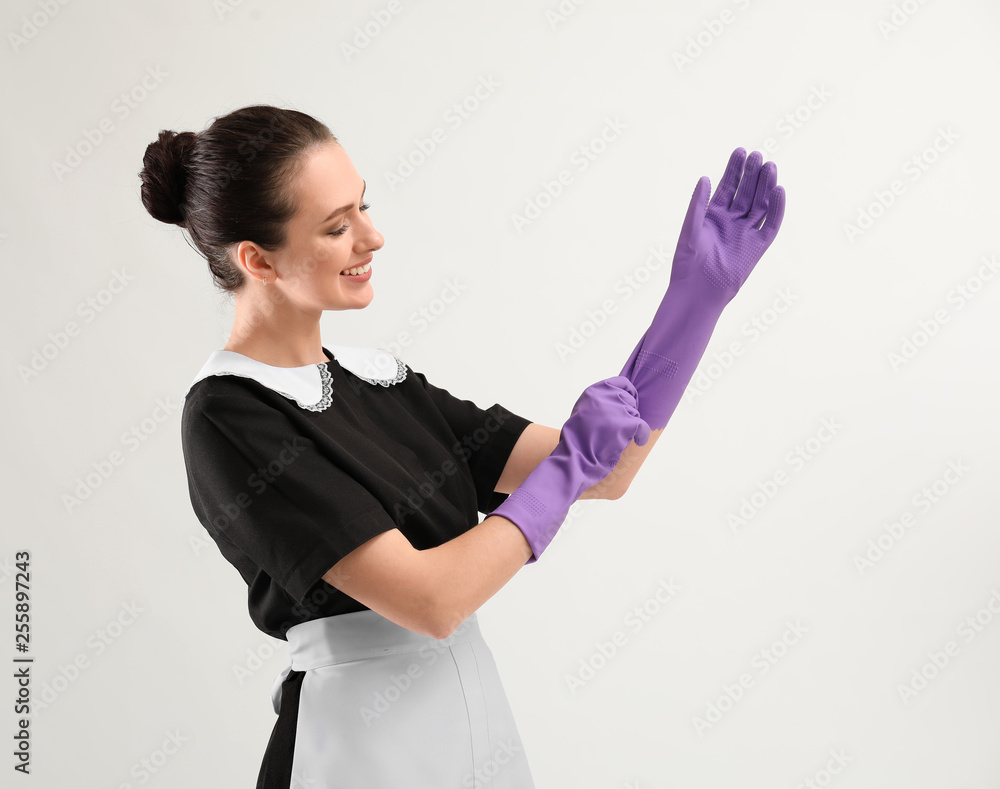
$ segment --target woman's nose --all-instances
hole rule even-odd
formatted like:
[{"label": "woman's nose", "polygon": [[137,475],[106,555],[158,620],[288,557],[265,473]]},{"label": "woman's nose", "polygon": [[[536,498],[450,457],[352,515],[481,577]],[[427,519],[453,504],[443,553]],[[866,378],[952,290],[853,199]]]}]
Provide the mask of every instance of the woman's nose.
[{"label": "woman's nose", "polygon": [[366,248],[374,251],[380,249],[384,244],[384,238],[374,227],[374,225],[369,215],[365,212],[364,216],[367,221],[367,231],[360,239]]}]

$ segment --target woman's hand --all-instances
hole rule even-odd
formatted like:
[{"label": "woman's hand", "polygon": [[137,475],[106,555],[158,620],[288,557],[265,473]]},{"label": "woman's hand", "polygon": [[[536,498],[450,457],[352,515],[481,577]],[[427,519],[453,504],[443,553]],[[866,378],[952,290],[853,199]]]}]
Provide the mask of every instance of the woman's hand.
[{"label": "woman's hand", "polygon": [[777,234],[784,214],[785,190],[776,184],[776,166],[771,161],[761,166],[762,156],[756,151],[746,158],[744,148],[735,149],[714,197],[708,202],[710,183],[707,177],[701,177],[688,206],[672,264],[670,282],[651,323],[620,372],[636,386],[641,416],[654,431],[665,427],[693,375],[725,306],[732,300]]},{"label": "woman's hand", "polygon": [[552,454],[556,455],[572,453],[574,461],[588,487],[602,480],[614,469],[626,447],[634,440],[639,447],[645,445],[650,437],[650,428],[642,419],[637,408],[637,393],[630,380],[622,375],[594,383],[585,389],[574,405],[570,416],[560,430],[560,441]]},{"label": "woman's hand", "polygon": [[560,432],[560,440],[550,455],[543,459],[525,479],[491,514],[504,517],[520,529],[532,550],[528,563],[534,562],[551,541],[572,505],[587,488],[602,480],[614,469],[626,447],[634,440],[641,446],[649,440],[650,429],[637,410],[637,393],[631,382],[623,376],[616,376],[588,386],[578,399]]},{"label": "woman's hand", "polygon": [[709,302],[717,302],[719,311],[734,297],[777,234],[783,218],[785,203],[784,189],[777,185],[777,169],[773,161],[762,165],[763,156],[756,150],[747,157],[744,148],[737,148],[731,155],[721,182],[709,203],[710,181],[706,175],[700,179],[693,193],[677,244],[671,270],[670,287],[683,288],[690,285],[710,286],[698,289]]}]

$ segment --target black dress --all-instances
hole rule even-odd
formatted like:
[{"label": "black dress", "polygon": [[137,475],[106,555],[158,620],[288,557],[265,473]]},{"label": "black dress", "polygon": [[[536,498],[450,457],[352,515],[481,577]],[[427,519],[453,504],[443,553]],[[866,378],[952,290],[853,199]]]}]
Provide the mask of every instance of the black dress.
[{"label": "black dress", "polygon": [[[354,622],[379,620],[380,638],[396,627],[365,607],[321,578],[341,558],[374,536],[397,527],[418,550],[438,546],[474,526],[506,497],[493,491],[514,445],[530,421],[496,403],[485,410],[436,386],[390,353],[370,348],[331,346],[325,363],[288,368],[270,366],[232,351],[214,351],[185,394],[181,425],[183,450],[193,510],[223,554],[247,583],[249,614],[259,630],[286,641],[288,629],[307,622],[348,623],[326,618],[355,614]],[[304,672],[286,669],[279,679],[280,712],[261,769],[261,786],[288,786],[297,727],[325,725],[298,712]],[[510,716],[490,654],[480,638],[466,658],[486,682],[486,715]],[[400,628],[397,635],[408,642],[413,634]],[[456,687],[470,681],[456,675]],[[481,729],[488,732],[490,720],[483,720]]]}]

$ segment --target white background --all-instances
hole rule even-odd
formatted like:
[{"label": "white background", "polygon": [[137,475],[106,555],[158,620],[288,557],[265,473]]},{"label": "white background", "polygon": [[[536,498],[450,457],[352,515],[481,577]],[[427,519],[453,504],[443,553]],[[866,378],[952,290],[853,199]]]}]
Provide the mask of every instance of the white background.
[{"label": "white background", "polygon": [[[604,2],[534,3],[381,3],[50,2],[4,3],[1,253],[4,261],[4,499],[0,654],[13,656],[14,552],[30,550],[34,713],[31,776],[11,786],[252,786],[274,719],[268,690],[287,660],[286,645],[257,632],[246,613],[245,584],[208,539],[189,502],[179,437],[180,398],[208,355],[227,341],[233,310],[179,230],[153,221],[140,205],[137,175],[145,148],[161,129],[201,131],[217,116],[254,102],[302,109],[330,125],[367,181],[372,220],[387,240],[373,267],[374,301],[362,311],[324,315],[324,344],[383,346],[454,394],[559,427],[582,388],[618,372],[651,319],[669,279],[668,266],[648,267],[651,246],[672,252],[690,195],[701,174],[717,184],[732,148],[769,148],[788,202],[779,237],[724,315],[686,398],[624,499],[581,502],[550,549],[480,609],[480,622],[501,670],[538,787],[790,787],[801,785],[974,789],[1000,786],[1000,572],[996,493],[998,276],[997,206],[998,6],[985,0],[942,2]],[[12,774],[15,682],[3,671],[2,770]],[[573,181],[524,228],[512,220],[565,168]],[[388,178],[437,126],[447,136],[400,184]],[[625,127],[584,170],[574,163],[611,120]],[[474,107],[459,126],[445,121],[452,105]],[[451,305],[438,300],[451,280],[464,288]],[[729,518],[754,501],[758,511],[735,528]],[[665,604],[653,596],[662,580],[679,589]],[[625,639],[609,659],[599,649],[619,631]],[[650,612],[639,629],[626,618],[637,605]],[[345,51],[367,23],[371,43]],[[804,633],[776,649],[791,622]],[[170,732],[184,743],[161,759]],[[939,670],[928,653],[953,651]],[[574,329],[586,339],[565,356]],[[119,451],[105,478],[94,470]],[[760,493],[780,470],[787,482]],[[643,284],[622,294],[626,274]],[[798,445],[810,460],[789,462]],[[416,328],[421,308],[435,319]]]}]

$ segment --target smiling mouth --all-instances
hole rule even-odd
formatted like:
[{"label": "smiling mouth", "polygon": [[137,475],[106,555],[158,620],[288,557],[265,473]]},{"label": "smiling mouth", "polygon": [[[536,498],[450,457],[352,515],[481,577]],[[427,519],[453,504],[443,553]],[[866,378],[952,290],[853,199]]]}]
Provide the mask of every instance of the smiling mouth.
[{"label": "smiling mouth", "polygon": [[343,276],[360,276],[368,273],[371,268],[371,258],[367,262],[359,266],[346,269],[340,273]]}]

